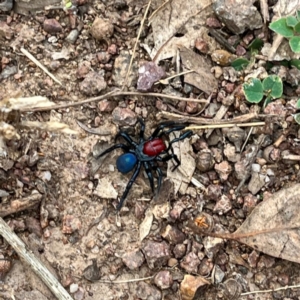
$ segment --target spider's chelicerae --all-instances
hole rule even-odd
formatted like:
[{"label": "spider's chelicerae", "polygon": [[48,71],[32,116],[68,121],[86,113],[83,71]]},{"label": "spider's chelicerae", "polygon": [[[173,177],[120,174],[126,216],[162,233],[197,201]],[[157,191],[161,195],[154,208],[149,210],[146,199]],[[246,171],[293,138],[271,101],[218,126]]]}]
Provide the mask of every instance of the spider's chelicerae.
[{"label": "spider's chelicerae", "polygon": [[158,193],[161,186],[163,174],[161,170],[157,165],[157,161],[165,162],[174,159],[175,165],[172,170],[173,171],[180,165],[180,161],[174,152],[172,146],[175,143],[186,138],[190,138],[193,133],[189,130],[179,136],[179,137],[169,141],[168,146],[164,143],[163,137],[175,131],[179,131],[185,128],[187,126],[170,121],[170,122],[161,123],[153,132],[151,136],[147,139],[144,138],[145,125],[142,119],[138,119],[141,126],[139,137],[139,141],[135,142],[127,133],[121,131],[116,135],[116,139],[122,137],[127,143],[118,143],[107,149],[98,156],[98,158],[118,148],[122,148],[125,153],[118,157],[116,163],[118,171],[124,174],[134,170],[133,174],[127,185],[118,205],[116,210],[120,210],[129,192],[129,191],[140,172],[142,166],[144,167],[151,186],[152,192],[154,192],[154,183],[152,171],[156,171],[158,177],[157,184],[157,191]]}]

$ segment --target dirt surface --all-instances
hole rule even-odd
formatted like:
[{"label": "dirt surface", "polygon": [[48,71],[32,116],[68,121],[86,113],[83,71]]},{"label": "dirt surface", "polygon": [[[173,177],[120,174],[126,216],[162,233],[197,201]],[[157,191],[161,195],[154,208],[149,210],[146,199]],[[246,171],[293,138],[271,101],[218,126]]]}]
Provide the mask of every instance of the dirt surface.
[{"label": "dirt surface", "polygon": [[[298,90],[290,85],[285,85],[283,98],[272,102],[266,109],[247,103],[241,90],[242,81],[232,79],[233,74],[206,58],[204,63],[194,57],[203,46],[199,40],[193,49],[194,55],[181,48],[184,68],[189,68],[190,59],[206,68],[217,67],[213,75],[199,72],[200,82],[191,76],[184,83],[182,76],[164,84],[154,85],[154,91],[174,96],[197,99],[209,99],[207,104],[136,95],[109,98],[76,106],[71,104],[121,88],[126,83],[125,91],[136,91],[139,65],[151,59],[141,44],[151,45],[155,43],[150,25],[143,28],[133,62],[131,75],[124,81],[142,19],[148,3],[144,1],[77,1],[76,14],[60,9],[45,10],[32,16],[15,14],[11,11],[0,13],[0,55],[1,61],[0,98],[3,102],[10,97],[44,96],[57,105],[70,104],[70,107],[22,113],[17,122],[31,121],[64,123],[78,134],[68,134],[16,126],[20,139],[5,140],[7,153],[1,153],[0,181],[2,216],[31,250],[59,280],[74,299],[158,299],[300,299],[300,290],[290,288],[258,294],[239,295],[251,291],[262,291],[300,284],[299,264],[264,254],[237,241],[211,237],[195,232],[188,222],[193,219],[200,229],[229,233],[235,232],[259,203],[284,187],[299,180],[299,126],[292,117]],[[171,172],[173,161],[158,163],[166,177],[160,192],[154,199],[146,172],[142,171],[133,185],[120,212],[115,209],[132,174],[121,174],[116,167],[116,160],[123,152],[119,149],[100,159],[94,158],[115,142],[115,135],[121,128],[137,140],[140,128],[137,118],[142,118],[146,123],[145,137],[150,136],[160,122],[172,115],[158,113],[167,112],[178,115],[185,124],[197,124],[214,117],[223,106],[227,107],[222,119],[229,120],[253,113],[253,118],[240,121],[265,122],[264,126],[244,127],[193,130],[193,136],[173,145],[182,163],[179,171]],[[24,262],[20,261],[13,249],[2,239],[0,251],[5,262],[12,262],[7,271],[0,268],[1,274],[0,299],[57,299]],[[4,208],[14,200],[29,197],[35,191],[42,195],[42,201],[33,208],[7,215]],[[58,84],[21,53],[21,48],[25,48],[52,73],[63,85]],[[171,58],[160,61],[164,72],[157,70],[157,76],[174,74],[176,67]],[[95,135],[85,131],[78,125],[78,121],[101,134]],[[69,35],[75,28],[79,36],[73,40]],[[157,8],[154,4],[150,8],[150,14]],[[246,31],[244,38],[253,32]],[[221,70],[223,75],[215,75]]]}]

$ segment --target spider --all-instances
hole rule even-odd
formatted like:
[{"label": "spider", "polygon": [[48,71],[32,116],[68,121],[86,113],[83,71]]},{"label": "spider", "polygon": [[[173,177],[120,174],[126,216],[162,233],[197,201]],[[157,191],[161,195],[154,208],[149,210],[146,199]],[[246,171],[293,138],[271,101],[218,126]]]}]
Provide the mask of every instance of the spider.
[{"label": "spider", "polygon": [[99,158],[116,149],[120,148],[125,152],[117,158],[116,165],[119,172],[126,174],[134,169],[133,174],[127,185],[118,205],[116,210],[120,210],[133,184],[140,172],[142,165],[144,168],[149,180],[152,192],[154,193],[154,182],[152,173],[152,169],[156,171],[158,177],[157,182],[157,194],[159,191],[161,186],[163,174],[160,168],[158,167],[156,161],[165,162],[174,159],[175,165],[172,170],[173,172],[181,163],[172,148],[172,144],[190,137],[193,133],[192,131],[188,130],[177,138],[171,140],[167,146],[162,137],[167,135],[172,132],[184,129],[187,126],[183,124],[177,124],[172,121],[161,123],[153,132],[151,136],[147,139],[144,138],[145,125],[142,119],[137,119],[141,126],[139,134],[139,143],[135,142],[126,132],[121,131],[116,135],[115,139],[122,137],[126,142],[126,144],[122,143],[115,144],[101,153],[98,157]]}]

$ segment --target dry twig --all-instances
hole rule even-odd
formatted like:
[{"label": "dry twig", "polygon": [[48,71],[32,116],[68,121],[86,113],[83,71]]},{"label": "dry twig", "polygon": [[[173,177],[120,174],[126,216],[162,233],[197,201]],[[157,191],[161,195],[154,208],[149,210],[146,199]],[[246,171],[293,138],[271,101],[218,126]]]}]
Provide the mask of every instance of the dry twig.
[{"label": "dry twig", "polygon": [[146,97],[144,96],[155,97],[159,97],[168,99],[201,103],[207,103],[207,100],[198,99],[190,98],[177,97],[175,96],[162,94],[160,93],[147,93],[135,92],[117,91],[113,91],[103,95],[91,98],[81,101],[73,103],[56,105],[51,106],[47,107],[37,107],[20,109],[21,113],[22,112],[47,111],[57,109],[67,108],[71,107],[80,106],[84,104],[85,104],[98,101],[105,100],[108,98],[122,96],[139,96]]},{"label": "dry twig", "polygon": [[130,62],[126,75],[122,89],[126,86],[129,74],[130,74],[132,65],[136,50],[139,39],[144,25],[145,21],[146,18],[151,4],[151,0],[149,0],[149,2],[148,4],[142,20],[140,26],[137,38],[134,46],[133,51]]},{"label": "dry twig", "polygon": [[39,193],[35,193],[25,198],[14,200],[9,203],[1,203],[0,208],[0,217],[4,217],[14,213],[17,213],[34,207],[38,204],[39,204],[43,196]]},{"label": "dry twig", "polygon": [[186,123],[205,124],[210,125],[234,123],[234,124],[247,122],[258,117],[259,116],[255,113],[250,113],[227,120],[217,120],[204,118],[196,117],[192,117],[184,116],[168,112],[161,112],[157,114],[157,118],[159,119],[164,118],[172,120],[176,120],[177,122]]},{"label": "dry twig", "polygon": [[33,62],[43,71],[56,82],[62,86],[64,85],[53,75],[53,74],[49,72],[47,68],[40,63],[37,59],[25,49],[23,48],[20,49],[23,54]]},{"label": "dry twig", "polygon": [[59,282],[40,261],[40,260],[33,255],[30,250],[26,249],[26,245],[24,243],[11,229],[1,217],[0,219],[0,234],[11,246],[15,250],[19,256],[21,258],[28,263],[28,264],[38,277],[42,279],[42,280],[48,287],[56,297],[57,299],[62,300],[72,300],[72,298],[63,287]]}]

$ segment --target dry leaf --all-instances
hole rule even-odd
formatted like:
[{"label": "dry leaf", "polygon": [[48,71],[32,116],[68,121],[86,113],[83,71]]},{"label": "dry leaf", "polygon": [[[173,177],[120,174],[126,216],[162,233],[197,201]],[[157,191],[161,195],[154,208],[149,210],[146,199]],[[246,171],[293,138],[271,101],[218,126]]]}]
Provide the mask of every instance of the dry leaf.
[{"label": "dry leaf", "polygon": [[180,55],[184,69],[184,70],[188,69],[189,70],[193,69],[196,72],[185,74],[184,77],[184,82],[196,87],[201,90],[205,92],[206,94],[210,94],[217,89],[218,85],[218,81],[217,80],[210,70],[212,66],[204,57],[204,56],[196,54],[195,52],[185,47],[180,47]]},{"label": "dry leaf", "polygon": [[[193,46],[196,38],[202,37],[202,30],[204,30],[205,21],[209,14],[213,13],[210,5],[212,0],[204,0],[200,1],[196,0],[183,1],[179,0],[172,0],[152,17],[151,22],[155,44],[155,46],[150,54],[152,59],[157,55],[156,62],[168,58],[173,57],[176,53],[178,45],[182,45],[188,47]],[[162,1],[156,1],[156,9],[162,4]],[[179,33],[183,35],[180,37],[176,37],[174,36]]]},{"label": "dry leaf", "polygon": [[[173,144],[174,153],[175,153],[181,162],[181,165],[173,172],[172,170],[174,166],[174,161],[170,160],[168,163],[167,177],[171,179],[174,183],[174,191],[175,195],[178,191],[182,194],[185,194],[188,186],[191,180],[195,170],[195,160],[190,154],[193,150],[188,138],[178,143]],[[179,136],[179,133],[173,134],[177,137]]]},{"label": "dry leaf", "polygon": [[57,122],[47,122],[29,121],[24,121],[20,123],[20,126],[31,128],[39,129],[42,130],[58,132],[68,134],[78,134],[78,132],[74,130],[70,129],[68,125],[63,123]]},{"label": "dry leaf", "polygon": [[145,214],[145,217],[143,221],[140,225],[139,232],[140,237],[140,241],[142,241],[149,233],[150,232],[153,220],[153,217],[152,208],[148,208]]},{"label": "dry leaf", "polygon": [[243,238],[239,238],[239,241],[246,244],[251,247],[272,256],[300,263],[300,258],[299,254],[300,250],[300,216],[299,212],[300,198],[300,184],[296,184],[288,188],[283,189],[262,202],[255,208],[251,214],[237,231],[232,235],[240,235],[260,231],[273,229],[284,227],[290,227],[295,229],[282,229],[275,232],[263,233]]}]

